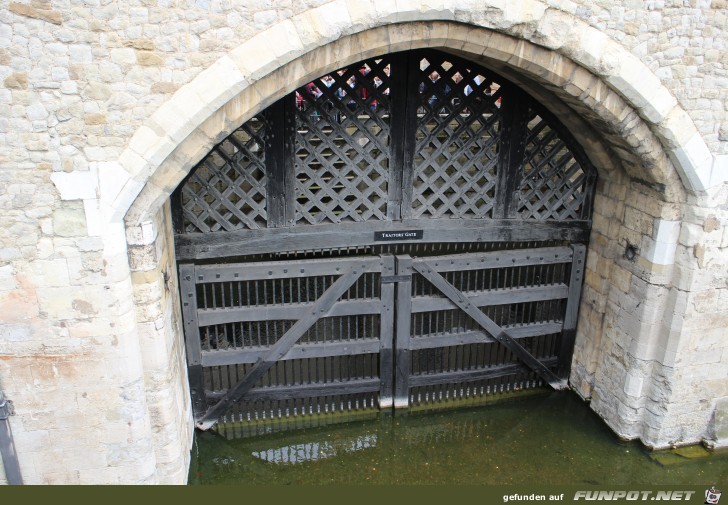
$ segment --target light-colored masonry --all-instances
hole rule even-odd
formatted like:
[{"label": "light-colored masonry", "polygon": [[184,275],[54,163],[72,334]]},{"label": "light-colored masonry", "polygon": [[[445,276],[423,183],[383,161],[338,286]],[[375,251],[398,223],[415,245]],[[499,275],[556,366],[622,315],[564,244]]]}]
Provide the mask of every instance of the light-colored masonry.
[{"label": "light-colored masonry", "polygon": [[[600,172],[571,384],[621,437],[636,438],[653,447],[692,443],[728,444],[728,98],[727,1],[723,0],[285,0],[131,0],[1,0],[0,11],[0,387],[16,407],[10,421],[25,483],[185,483],[193,431],[192,426],[169,212],[169,195],[188,171],[213,145],[252,115],[312,77],[369,56],[416,47],[440,47],[496,69],[544,100],[577,135]],[[638,249],[634,261],[624,258],[628,242]]]}]

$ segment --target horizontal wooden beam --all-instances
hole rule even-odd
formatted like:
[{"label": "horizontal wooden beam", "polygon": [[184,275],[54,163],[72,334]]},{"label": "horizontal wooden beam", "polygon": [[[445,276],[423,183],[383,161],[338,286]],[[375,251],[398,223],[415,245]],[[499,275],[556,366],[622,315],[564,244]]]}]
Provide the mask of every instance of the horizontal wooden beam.
[{"label": "horizontal wooden beam", "polygon": [[381,272],[382,262],[379,257],[362,257],[298,260],[275,262],[235,263],[208,265],[196,265],[194,282],[198,284],[221,282],[247,281],[273,279],[281,279],[302,278],[329,275],[340,275],[349,270],[353,270],[360,274],[364,273]]},{"label": "horizontal wooden beam", "polygon": [[[491,290],[483,292],[463,291],[473,305],[480,307],[502,305],[546,300],[563,299],[568,296],[568,286],[559,284],[555,285],[534,286]],[[447,298],[432,296],[418,296],[412,298],[412,307],[411,312],[416,313],[455,309],[459,307]]]},{"label": "horizontal wooden beam", "polygon": [[[380,391],[380,378],[367,378],[344,381],[333,381],[325,383],[317,383],[288,386],[262,387],[250,389],[244,398],[246,402],[261,400],[284,400],[289,399],[353,394]],[[228,391],[207,391],[207,399],[216,400],[224,397]]]},{"label": "horizontal wooden beam", "polygon": [[175,235],[176,253],[178,261],[232,257],[280,252],[292,252],[361,247],[394,243],[375,240],[375,232],[396,232],[422,230],[422,238],[406,243],[441,243],[518,242],[556,240],[563,240],[571,242],[587,242],[591,221],[545,221],[510,219],[476,220],[432,219],[411,219],[400,221],[371,221],[356,223],[309,225],[259,230],[245,230],[229,232],[197,233],[179,234]]},{"label": "horizontal wooden beam", "polygon": [[443,272],[501,268],[568,263],[572,262],[573,250],[569,247],[545,247],[543,248],[536,248],[474,253],[466,253],[455,255],[435,256],[413,260],[415,264],[422,261],[426,261],[434,271]]},{"label": "horizontal wooden beam", "polygon": [[[453,346],[497,342],[494,338],[483,331],[465,331],[461,333],[448,333],[434,336],[410,338],[410,350],[416,350],[446,347]],[[519,326],[503,326],[502,328],[507,331],[510,336],[515,339],[519,339],[560,333],[562,328],[562,322],[549,322],[545,323],[535,323]]]},{"label": "horizontal wooden beam", "polygon": [[[297,320],[313,306],[314,302],[301,303],[253,306],[198,310],[198,326],[202,327],[221,324],[260,321]],[[482,292],[464,291],[474,305],[481,307],[566,298],[568,294],[568,285],[549,285],[499,289]],[[380,299],[363,299],[361,300],[345,300],[337,302],[323,317],[381,314],[382,305]],[[416,313],[456,309],[456,305],[446,298],[433,296],[412,297],[412,313]]]},{"label": "horizontal wooden beam", "polygon": [[[463,370],[424,374],[418,375],[411,375],[409,381],[409,386],[411,387],[468,382],[497,378],[530,371],[525,365],[519,363],[472,370]],[[557,358],[550,358],[542,361],[544,366],[549,367],[555,366],[557,362]]]},{"label": "horizontal wooden beam", "polygon": [[[363,338],[355,341],[297,344],[292,347],[280,360],[287,360],[338,356],[347,355],[376,354],[380,352],[380,342],[378,338]],[[260,349],[233,349],[206,351],[202,351],[202,365],[206,367],[255,363],[269,352],[270,348]]]},{"label": "horizontal wooden beam", "polygon": [[[198,323],[199,327],[230,323],[240,323],[258,321],[269,321],[296,320],[301,318],[305,312],[310,311],[315,302],[251,306],[230,308],[210,309],[198,309]],[[335,303],[327,313],[321,315],[321,317],[348,316],[357,315],[380,314],[383,305],[379,299],[362,299],[360,300],[344,300]]]}]

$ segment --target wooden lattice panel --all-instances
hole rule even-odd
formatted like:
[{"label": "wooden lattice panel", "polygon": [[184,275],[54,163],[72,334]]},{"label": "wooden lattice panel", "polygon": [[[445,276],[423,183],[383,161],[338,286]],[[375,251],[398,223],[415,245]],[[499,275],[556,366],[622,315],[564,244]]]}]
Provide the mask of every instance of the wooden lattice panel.
[{"label": "wooden lattice panel", "polygon": [[534,114],[528,124],[525,155],[522,167],[522,177],[519,192],[519,203],[518,214],[523,219],[550,220],[575,220],[588,218],[585,204],[588,196],[587,179],[587,172],[575,158],[572,152],[558,134],[541,116]]},{"label": "wooden lattice panel", "polygon": [[296,96],[295,172],[295,223],[319,224],[352,221],[386,220],[389,177],[390,141],[389,62],[385,59],[363,61],[360,65],[342,69],[315,80],[298,90]]},{"label": "wooden lattice panel", "polygon": [[499,85],[480,70],[442,59],[422,58],[420,62],[418,122],[415,138],[414,173],[412,203],[412,218],[427,217],[484,218],[491,217],[496,195],[498,146],[500,135],[500,104]]},{"label": "wooden lattice panel", "polygon": [[[582,237],[588,230],[597,174],[584,151],[560,121],[528,93],[491,71],[457,56],[426,48],[375,57],[314,78],[267,107],[209,153],[172,196],[178,258],[200,259],[277,252],[313,251],[350,245],[364,246],[381,241],[380,230],[439,230],[436,235],[442,242],[468,240],[476,229],[481,241],[515,237],[519,240],[546,240],[556,237]],[[255,229],[251,235],[225,232]]]},{"label": "wooden lattice panel", "polygon": [[265,228],[267,219],[266,206],[266,175],[264,150],[266,130],[266,123],[261,115],[251,119],[213,149],[192,172],[181,188],[180,195],[184,233],[227,231]]}]

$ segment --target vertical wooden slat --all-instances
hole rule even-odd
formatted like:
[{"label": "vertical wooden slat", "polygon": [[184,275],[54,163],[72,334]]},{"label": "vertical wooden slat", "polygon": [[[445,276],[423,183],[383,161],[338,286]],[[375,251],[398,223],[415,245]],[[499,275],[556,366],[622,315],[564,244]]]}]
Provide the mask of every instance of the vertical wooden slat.
[{"label": "vertical wooden slat", "polygon": [[[588,170],[584,190],[584,199],[581,212],[581,219],[591,220],[593,204],[596,191],[597,175],[596,170],[592,169],[593,170]],[[584,164],[585,169],[589,167],[589,164]]]},{"label": "vertical wooden slat", "polygon": [[[395,305],[394,295],[395,289],[393,282],[381,283],[380,294],[382,307],[380,317],[380,384],[380,408],[390,408],[393,404],[394,357],[393,352],[393,336]],[[393,255],[383,255],[381,277],[395,275],[395,260]]]},{"label": "vertical wooden slat", "polygon": [[390,78],[391,82],[390,93],[391,102],[390,107],[390,156],[387,216],[389,220],[396,221],[402,219],[402,193],[405,162],[405,150],[408,145],[406,141],[405,119],[407,112],[407,80],[408,66],[406,62],[406,56],[402,53],[391,56],[390,63]]},{"label": "vertical wooden slat", "polygon": [[574,345],[579,306],[585,267],[586,247],[584,244],[574,244],[570,247],[574,250],[570,278],[569,287],[558,359],[558,376],[563,379],[568,379],[571,363]]},{"label": "vertical wooden slat", "polygon": [[407,255],[397,256],[397,276],[409,276],[410,280],[400,280],[397,284],[396,345],[395,352],[396,354],[394,408],[407,408],[409,404],[410,348],[411,297],[412,283],[411,279],[412,271],[412,259]]},{"label": "vertical wooden slat", "polygon": [[170,199],[172,223],[172,227],[175,234],[182,234],[185,232],[184,227],[184,212],[182,204],[182,187],[189,176],[187,176],[180,184],[176,190],[170,195]]},{"label": "vertical wooden slat", "polygon": [[521,182],[522,172],[521,168],[526,144],[526,127],[529,109],[529,102],[526,96],[519,90],[511,88],[504,97],[502,106],[503,122],[503,129],[500,139],[500,145],[497,176],[498,181],[494,214],[494,218],[515,218],[516,206],[519,200],[514,196]]},{"label": "vertical wooden slat", "polygon": [[265,112],[266,117],[269,123],[269,131],[266,137],[265,151],[267,184],[267,228],[275,228],[282,226],[285,221],[285,190],[284,186],[286,157],[283,147],[284,137],[284,123],[285,97],[270,106]]},{"label": "vertical wooden slat", "polygon": [[294,146],[295,124],[293,96],[289,95],[274,103],[266,111],[270,131],[266,137],[265,151],[267,178],[267,228],[273,228],[289,226],[293,223],[294,203],[293,199],[294,155]]},{"label": "vertical wooden slat", "polygon": [[401,146],[402,151],[401,196],[401,218],[406,219],[412,217],[412,203],[414,187],[414,164],[416,144],[416,133],[418,120],[417,113],[421,99],[418,88],[420,73],[419,65],[421,53],[413,52],[408,54],[406,65],[407,80],[405,89],[406,97],[403,101],[406,105],[406,114],[402,121],[404,129]]},{"label": "vertical wooden slat", "polygon": [[194,272],[195,268],[193,264],[180,264],[179,269],[179,277],[182,307],[182,311],[189,377],[193,408],[195,418],[203,414],[207,406],[204,387],[204,378],[201,361],[201,348],[200,333],[197,318],[197,298]]},{"label": "vertical wooden slat", "polygon": [[284,194],[283,199],[284,203],[283,218],[283,222],[282,226],[293,226],[295,222],[295,160],[296,112],[295,95],[289,95],[284,101],[284,105],[283,150],[285,159],[283,165],[284,175],[283,173]]}]

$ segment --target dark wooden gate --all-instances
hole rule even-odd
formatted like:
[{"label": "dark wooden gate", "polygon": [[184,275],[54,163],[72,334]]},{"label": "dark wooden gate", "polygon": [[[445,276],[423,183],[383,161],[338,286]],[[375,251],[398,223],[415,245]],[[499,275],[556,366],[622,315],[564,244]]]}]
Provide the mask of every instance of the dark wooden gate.
[{"label": "dark wooden gate", "polygon": [[386,280],[394,274],[394,258],[387,255],[298,261],[204,265],[181,265],[180,272],[185,333],[200,338],[187,338],[187,351],[194,409],[198,427],[205,430],[215,424],[221,416],[244,423],[341,411],[374,409],[392,404],[392,339],[394,307],[394,289]]},{"label": "dark wooden gate", "polygon": [[401,279],[397,291],[396,378],[395,405],[403,407],[434,404],[449,400],[476,398],[495,393],[528,388],[545,383],[556,389],[565,389],[573,347],[577,311],[585,258],[585,248],[581,244],[570,247],[546,247],[418,258],[397,256],[397,270]]},{"label": "dark wooden gate", "polygon": [[363,413],[391,406],[419,408],[546,384],[563,389],[568,377],[596,174],[580,147],[547,109],[515,86],[489,70],[449,54],[428,50],[385,55],[352,65],[315,79],[243,124],[196,167],[173,195],[176,251],[179,262],[190,380],[197,426],[205,430],[222,418],[229,424],[253,425],[320,417],[332,413]]}]

